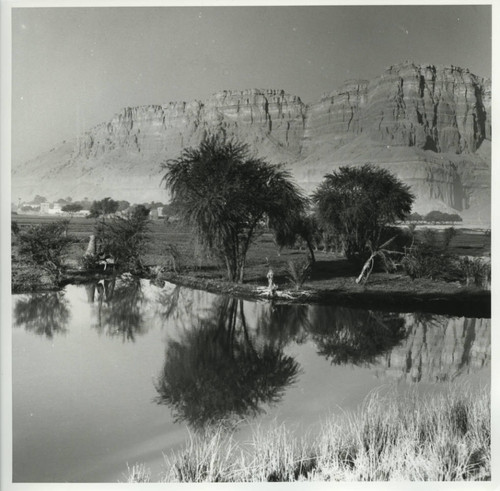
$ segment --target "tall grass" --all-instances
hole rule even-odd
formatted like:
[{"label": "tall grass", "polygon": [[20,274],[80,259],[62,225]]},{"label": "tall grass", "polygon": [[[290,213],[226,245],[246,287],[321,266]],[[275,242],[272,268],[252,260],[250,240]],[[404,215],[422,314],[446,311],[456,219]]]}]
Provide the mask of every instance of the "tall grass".
[{"label": "tall grass", "polygon": [[[420,397],[415,394],[401,396],[372,394],[358,411],[330,417],[324,424],[316,437],[299,439],[283,425],[268,429],[256,428],[250,442],[238,443],[232,435],[225,435],[221,429],[208,437],[193,437],[182,452],[174,454],[167,459],[167,470],[160,480],[166,482],[251,482],[274,481],[385,481],[389,480],[444,481],[491,480],[490,398],[486,389],[478,393],[461,393],[456,389],[446,394],[430,397]],[[132,472],[128,482],[138,482],[149,474],[142,466],[135,481]]]}]

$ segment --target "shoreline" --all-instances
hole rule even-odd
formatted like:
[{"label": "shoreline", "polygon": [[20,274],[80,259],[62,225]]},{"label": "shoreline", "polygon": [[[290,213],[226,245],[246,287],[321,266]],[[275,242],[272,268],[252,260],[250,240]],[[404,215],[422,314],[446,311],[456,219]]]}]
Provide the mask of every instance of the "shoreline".
[{"label": "shoreline", "polygon": [[173,273],[163,273],[160,279],[182,286],[203,290],[217,294],[227,294],[248,300],[267,300],[282,304],[291,303],[303,303],[325,305],[335,303],[348,307],[397,312],[408,312],[421,311],[459,316],[480,317],[491,317],[491,291],[472,287],[460,287],[442,282],[432,282],[434,288],[430,290],[428,281],[414,281],[415,288],[406,289],[408,283],[404,278],[390,279],[386,282],[377,284],[357,285],[352,277],[352,282],[330,280],[331,286],[327,288],[304,288],[298,291],[291,289],[279,289],[275,298],[263,294],[264,287],[251,283],[235,284],[220,280],[208,279]]},{"label": "shoreline", "polygon": [[[412,280],[405,276],[396,274],[375,273],[367,284],[361,285],[356,284],[353,277],[340,277],[321,282],[311,281],[298,291],[281,284],[275,296],[270,296],[266,291],[264,278],[241,283],[232,283],[219,278],[209,277],[189,271],[185,273],[164,272],[153,278],[149,275],[141,275],[140,278],[159,282],[165,281],[181,286],[205,291],[216,294],[231,295],[244,300],[273,302],[280,304],[304,304],[329,305],[336,304],[352,308],[370,309],[382,311],[403,312],[413,312],[418,311],[464,317],[491,317],[491,291],[474,287],[440,281],[420,279]],[[49,284],[43,283],[26,285],[22,288],[13,286],[12,294],[41,293],[60,290],[69,284],[83,284],[111,277],[114,272],[86,272],[79,270],[67,270],[57,283]]]}]

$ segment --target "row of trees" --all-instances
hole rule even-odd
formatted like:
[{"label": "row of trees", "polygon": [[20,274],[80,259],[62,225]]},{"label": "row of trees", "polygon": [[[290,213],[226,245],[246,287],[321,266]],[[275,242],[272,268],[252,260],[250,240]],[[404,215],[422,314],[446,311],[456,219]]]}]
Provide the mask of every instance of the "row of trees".
[{"label": "row of trees", "polygon": [[217,136],[209,136],[198,147],[184,150],[178,158],[169,160],[161,165],[165,172],[163,179],[172,196],[172,203],[182,220],[193,229],[204,246],[225,262],[229,281],[243,282],[247,251],[265,225],[273,230],[279,246],[289,246],[299,238],[305,241],[314,262],[313,239],[318,227],[327,233],[338,237],[346,257],[353,262],[363,262],[378,249],[387,226],[409,215],[414,198],[409,188],[386,170],[368,165],[357,167],[342,167],[337,171],[327,175],[311,199],[306,197],[292,181],[289,173],[280,166],[272,165],[251,155],[246,145]]},{"label": "row of trees", "polygon": [[405,217],[405,221],[410,222],[419,222],[432,223],[436,224],[438,223],[445,224],[443,223],[453,224],[458,222],[462,222],[462,217],[457,214],[451,214],[435,210],[424,215],[414,212]]},{"label": "row of trees", "polygon": [[[139,207],[146,208],[150,210],[161,207],[166,210],[170,209],[169,205],[165,205],[161,202],[157,202],[153,201],[149,203],[136,204],[132,204],[128,201],[124,200],[115,200],[109,197],[99,200],[90,201],[87,197],[80,201],[73,201],[71,197],[63,199],[59,199],[55,202],[61,206],[61,211],[65,212],[71,215],[83,210],[89,210],[88,218],[96,218],[103,215],[112,214]],[[21,210],[27,212],[39,210],[41,204],[49,201],[44,197],[37,194],[32,201],[22,206]]]}]

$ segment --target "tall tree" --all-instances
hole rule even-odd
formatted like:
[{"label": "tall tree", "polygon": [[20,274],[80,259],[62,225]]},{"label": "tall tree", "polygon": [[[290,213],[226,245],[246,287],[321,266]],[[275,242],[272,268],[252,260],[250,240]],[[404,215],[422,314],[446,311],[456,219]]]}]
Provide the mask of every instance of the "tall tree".
[{"label": "tall tree", "polygon": [[271,226],[278,223],[282,227],[304,211],[306,199],[292,181],[290,174],[280,166],[272,165],[263,160],[251,156],[247,145],[219,136],[209,136],[196,148],[185,149],[177,159],[168,160],[161,167],[167,171],[163,178],[172,195],[172,201],[183,221],[193,227],[203,245],[222,258],[226,264],[228,280],[243,282],[247,253],[263,220],[268,219]]},{"label": "tall tree", "polygon": [[331,174],[327,174],[314,195],[313,200],[317,206],[318,216],[323,226],[328,227],[342,239],[344,252],[347,258],[354,261],[365,260],[373,250],[378,248],[384,228],[398,220],[403,220],[411,211],[414,195],[410,192],[410,188],[385,169],[366,164],[360,167],[342,167]]}]

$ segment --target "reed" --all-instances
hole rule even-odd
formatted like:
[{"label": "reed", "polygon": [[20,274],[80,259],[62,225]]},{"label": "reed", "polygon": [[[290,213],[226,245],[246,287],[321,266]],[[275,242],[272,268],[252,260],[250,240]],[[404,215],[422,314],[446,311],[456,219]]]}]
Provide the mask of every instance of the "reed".
[{"label": "reed", "polygon": [[[419,481],[466,481],[491,479],[490,397],[488,390],[460,392],[455,388],[446,394],[422,397],[414,393],[381,395],[377,393],[371,394],[358,410],[329,418],[315,437],[298,438],[283,424],[270,429],[256,428],[249,442],[237,442],[234,435],[220,430],[207,437],[192,437],[184,450],[167,458],[167,472],[159,479],[164,482],[239,482],[288,481],[378,481],[398,480]],[[139,482],[144,475],[149,475],[142,466],[141,472],[130,473],[129,482]]]}]

